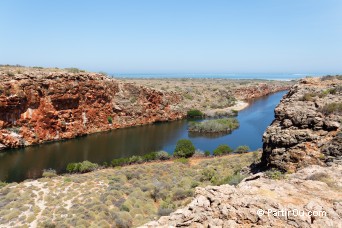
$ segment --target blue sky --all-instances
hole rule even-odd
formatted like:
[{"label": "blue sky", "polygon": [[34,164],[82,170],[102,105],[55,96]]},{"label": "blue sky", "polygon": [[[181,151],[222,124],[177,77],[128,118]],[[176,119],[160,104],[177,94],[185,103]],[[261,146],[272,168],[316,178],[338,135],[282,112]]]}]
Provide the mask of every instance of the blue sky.
[{"label": "blue sky", "polygon": [[248,73],[255,72],[273,73],[342,72],[342,1],[338,0],[211,0],[130,0],[114,1],[61,0],[57,1],[35,0],[2,0],[0,7],[0,25],[2,31],[0,37],[0,64],[19,64],[31,66],[76,67],[92,71],[103,71],[113,73]]}]

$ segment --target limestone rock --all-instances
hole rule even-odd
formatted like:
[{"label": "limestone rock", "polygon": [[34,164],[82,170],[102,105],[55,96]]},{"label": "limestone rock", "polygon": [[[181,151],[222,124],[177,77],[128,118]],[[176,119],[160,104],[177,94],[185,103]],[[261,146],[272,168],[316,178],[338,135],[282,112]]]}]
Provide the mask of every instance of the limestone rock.
[{"label": "limestone rock", "polygon": [[[275,180],[267,179],[262,175],[257,179],[251,178],[247,179],[235,187],[230,185],[214,186],[210,186],[203,188],[196,188],[196,195],[192,202],[185,208],[179,209],[168,216],[161,217],[158,221],[153,221],[142,226],[143,228],[164,227],[338,227],[342,226],[342,203],[335,199],[341,199],[342,195],[342,165],[329,167],[310,166],[295,173],[282,180]],[[257,210],[263,210],[264,214],[259,214]],[[311,212],[318,213],[314,215],[309,213]]]},{"label": "limestone rock", "polygon": [[337,79],[325,80],[316,78],[304,79],[290,89],[287,95],[285,95],[275,110],[275,120],[267,129],[263,136],[263,152],[262,161],[264,166],[277,168],[286,171],[295,171],[299,168],[312,164],[317,164],[322,165],[341,160],[342,154],[341,131],[341,111],[337,110],[325,110],[326,104],[337,103],[342,104],[342,81]]}]

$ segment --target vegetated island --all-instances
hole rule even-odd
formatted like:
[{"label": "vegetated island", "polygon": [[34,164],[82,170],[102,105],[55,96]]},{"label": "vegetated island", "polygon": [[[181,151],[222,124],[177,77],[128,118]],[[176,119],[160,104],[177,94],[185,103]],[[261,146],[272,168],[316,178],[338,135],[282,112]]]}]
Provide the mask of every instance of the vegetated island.
[{"label": "vegetated island", "polygon": [[190,122],[189,124],[188,131],[191,132],[206,134],[215,133],[229,133],[233,131],[235,129],[239,127],[239,123],[237,119],[235,118],[222,118],[220,119],[216,119],[206,120],[199,122]]}]

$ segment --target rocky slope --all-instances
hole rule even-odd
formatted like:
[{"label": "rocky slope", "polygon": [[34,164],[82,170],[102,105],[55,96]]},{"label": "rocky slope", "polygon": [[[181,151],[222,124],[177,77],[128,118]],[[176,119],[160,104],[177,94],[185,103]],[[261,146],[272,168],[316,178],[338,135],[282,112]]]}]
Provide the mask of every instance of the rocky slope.
[{"label": "rocky slope", "polygon": [[211,186],[204,188],[196,188],[196,195],[194,199],[187,207],[177,210],[169,216],[162,217],[158,220],[145,224],[143,228],[162,227],[225,227],[229,228],[238,227],[342,227],[342,166],[333,166],[328,168],[317,166],[310,166],[294,174],[289,175],[286,179],[280,180],[276,180],[265,178],[264,174],[260,173],[245,180],[236,187],[228,185],[215,186]]},{"label": "rocky slope", "polygon": [[0,70],[0,149],[20,147],[55,140],[67,139],[86,134],[113,129],[162,121],[174,120],[184,117],[184,112],[178,110],[177,105],[181,99],[179,95],[171,92],[167,93],[118,81],[100,74],[83,72],[71,73],[60,70],[50,70],[26,68]]},{"label": "rocky slope", "polygon": [[342,80],[333,79],[323,80],[316,78],[304,79],[298,84],[291,88],[288,94],[282,99],[280,104],[275,108],[275,119],[265,132],[263,138],[263,154],[262,161],[264,166],[277,168],[286,171],[294,172],[299,168],[312,164],[324,165],[333,162],[341,162],[342,158],[342,135],[341,131],[342,99]]}]

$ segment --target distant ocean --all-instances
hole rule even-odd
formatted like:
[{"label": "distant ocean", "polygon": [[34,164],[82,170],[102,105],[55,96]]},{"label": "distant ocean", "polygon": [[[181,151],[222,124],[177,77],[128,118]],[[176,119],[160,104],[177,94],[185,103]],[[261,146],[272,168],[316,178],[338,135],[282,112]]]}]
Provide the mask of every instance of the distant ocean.
[{"label": "distant ocean", "polygon": [[323,76],[329,74],[319,73],[296,74],[289,74],[281,73],[277,74],[265,73],[236,73],[238,74],[231,73],[205,74],[194,73],[194,74],[187,73],[181,74],[182,73],[172,74],[136,74],[138,73],[132,74],[126,73],[124,74],[111,74],[112,77],[117,78],[197,78],[220,79],[249,79],[272,80],[276,80],[287,81],[296,80],[310,76],[310,77],[314,77]]}]

